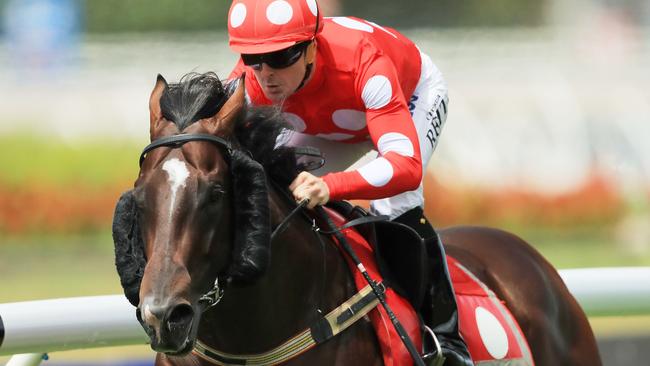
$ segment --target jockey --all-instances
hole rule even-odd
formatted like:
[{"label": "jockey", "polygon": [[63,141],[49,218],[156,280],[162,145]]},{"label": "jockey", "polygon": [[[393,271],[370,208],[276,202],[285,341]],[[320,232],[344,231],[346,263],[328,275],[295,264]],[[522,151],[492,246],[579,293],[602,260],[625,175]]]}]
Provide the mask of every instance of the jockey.
[{"label": "jockey", "polygon": [[[228,79],[234,80],[244,74],[248,102],[254,105],[275,105],[282,108],[285,118],[294,128],[280,143],[296,146],[312,146],[318,148],[327,159],[325,165],[312,173],[302,171],[290,186],[296,200],[310,199],[309,207],[326,204],[330,200],[357,199],[371,199],[371,211],[412,227],[426,240],[436,234],[423,215],[423,177],[426,166],[436,146],[447,115],[448,100],[446,84],[437,68],[428,56],[420,52],[416,45],[395,30],[361,19],[349,17],[323,18],[316,0],[234,0],[230,9],[228,23],[230,48],[242,56]],[[441,343],[447,365],[472,365],[465,343],[458,333],[458,320],[456,304],[445,261],[442,260],[432,285],[436,291],[435,302],[419,312],[427,320],[433,311],[439,321],[427,324],[436,334]],[[357,168],[349,168],[353,163],[373,150],[379,153],[373,160]],[[435,245],[435,256],[439,258],[443,255],[441,246]]]}]

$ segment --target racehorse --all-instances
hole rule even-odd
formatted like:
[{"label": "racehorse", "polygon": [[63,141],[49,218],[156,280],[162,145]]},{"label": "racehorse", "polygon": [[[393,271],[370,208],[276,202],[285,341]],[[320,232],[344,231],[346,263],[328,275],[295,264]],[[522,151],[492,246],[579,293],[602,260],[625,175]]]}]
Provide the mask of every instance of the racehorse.
[{"label": "racehorse", "polygon": [[[294,216],[296,204],[286,197],[285,189],[299,170],[294,152],[287,148],[276,147],[276,141],[285,127],[278,109],[246,107],[243,81],[227,90],[213,73],[186,75],[179,83],[169,84],[159,76],[150,98],[150,136],[152,143],[142,154],[140,172],[132,190],[124,194],[118,203],[113,226],[117,268],[126,297],[137,308],[136,314],[157,352],[156,365],[213,365],[191,350],[198,344],[233,355],[261,354],[278,346],[357,293],[348,267],[331,238],[314,233],[314,223],[301,214]],[[483,227],[457,227],[439,231],[448,252],[493,290],[514,315],[527,339],[536,365],[601,365],[593,333],[584,314],[553,267],[525,241],[507,232]],[[376,334],[367,318],[362,318],[340,334],[283,362],[287,365],[383,365]],[[271,246],[271,230],[284,226],[274,238]],[[246,364],[226,360],[220,364]]]}]

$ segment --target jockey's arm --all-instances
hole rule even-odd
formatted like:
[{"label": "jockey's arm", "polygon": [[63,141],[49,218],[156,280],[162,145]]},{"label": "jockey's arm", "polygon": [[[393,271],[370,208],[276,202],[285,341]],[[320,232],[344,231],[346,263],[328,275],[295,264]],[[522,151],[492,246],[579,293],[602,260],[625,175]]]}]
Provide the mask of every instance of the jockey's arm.
[{"label": "jockey's arm", "polygon": [[329,190],[329,198],[334,200],[349,199],[379,199],[393,196],[400,193],[417,189],[421,182],[423,171],[419,144],[415,127],[407,105],[406,100],[398,80],[395,68],[390,60],[384,56],[377,56],[358,77],[356,91],[366,108],[367,127],[372,141],[379,154],[377,158],[358,169],[353,171],[331,173],[322,177]]},{"label": "jockey's arm", "polygon": [[[310,198],[309,208],[326,203],[330,200],[359,199],[378,199],[392,196],[403,192],[417,189],[422,180],[422,165],[419,144],[415,128],[393,64],[387,57],[380,56],[370,63],[358,77],[355,93],[365,106],[367,127],[371,139],[379,155],[376,159],[354,171],[330,173],[321,178],[306,172],[301,173],[289,187],[298,202],[305,198]],[[230,75],[229,80],[240,77],[245,68],[240,59]]]}]

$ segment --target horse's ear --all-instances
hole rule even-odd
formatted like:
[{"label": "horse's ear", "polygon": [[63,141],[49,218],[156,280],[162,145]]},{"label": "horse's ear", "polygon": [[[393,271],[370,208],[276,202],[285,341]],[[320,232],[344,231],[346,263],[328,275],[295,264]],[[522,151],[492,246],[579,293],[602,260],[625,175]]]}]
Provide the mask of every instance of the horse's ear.
[{"label": "horse's ear", "polygon": [[168,84],[162,75],[158,74],[157,78],[156,83],[150,97],[149,103],[150,117],[150,133],[153,138],[154,133],[157,128],[158,124],[163,118],[161,109],[160,100],[162,95]]},{"label": "horse's ear", "polygon": [[229,136],[233,134],[235,121],[243,110],[246,104],[245,91],[245,73],[242,77],[231,82],[238,84],[235,90],[216,115],[207,120],[208,124],[207,127],[210,133],[214,134],[219,133]]}]

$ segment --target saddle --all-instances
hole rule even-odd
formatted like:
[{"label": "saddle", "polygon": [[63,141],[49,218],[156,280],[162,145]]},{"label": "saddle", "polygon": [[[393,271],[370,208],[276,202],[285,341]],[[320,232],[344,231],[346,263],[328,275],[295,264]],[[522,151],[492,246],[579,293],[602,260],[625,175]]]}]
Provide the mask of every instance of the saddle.
[{"label": "saddle", "polygon": [[[409,300],[414,309],[419,309],[423,302],[432,271],[427,257],[425,243],[415,230],[403,224],[390,221],[377,221],[354,226],[357,230],[368,242],[373,248],[377,264],[385,285],[391,288],[400,295]],[[328,207],[336,211],[347,219],[352,220],[372,216],[364,209],[344,201],[335,201],[327,204]]]},{"label": "saddle", "polygon": [[[516,320],[504,303],[483,283],[465,267],[454,258],[447,256],[446,259],[454,289],[458,308],[460,333],[467,344],[471,357],[477,364],[482,363],[493,365],[534,365],[527,341]],[[418,322],[422,333],[422,314],[415,314],[422,306],[426,298],[425,293],[430,282],[433,266],[441,263],[430,263],[426,251],[425,243],[412,228],[395,222],[375,221],[354,226],[358,235],[362,236],[375,253],[365,256],[365,261],[372,262],[373,255],[376,262],[376,271],[382,278],[387,290],[401,296],[404,302],[403,306],[412,306],[410,318]],[[331,202],[326,206],[348,220],[352,220],[371,216],[365,210],[345,202]],[[391,365],[410,365],[411,359],[407,352],[400,355],[403,358],[386,356],[386,349],[382,348],[385,356],[384,361],[394,361]],[[384,338],[379,334],[380,344],[388,342],[384,332]],[[421,341],[418,334],[410,333],[417,338],[416,344]],[[376,331],[380,329],[374,321]],[[339,221],[339,226],[346,223]],[[433,240],[441,240],[436,236]]]}]

